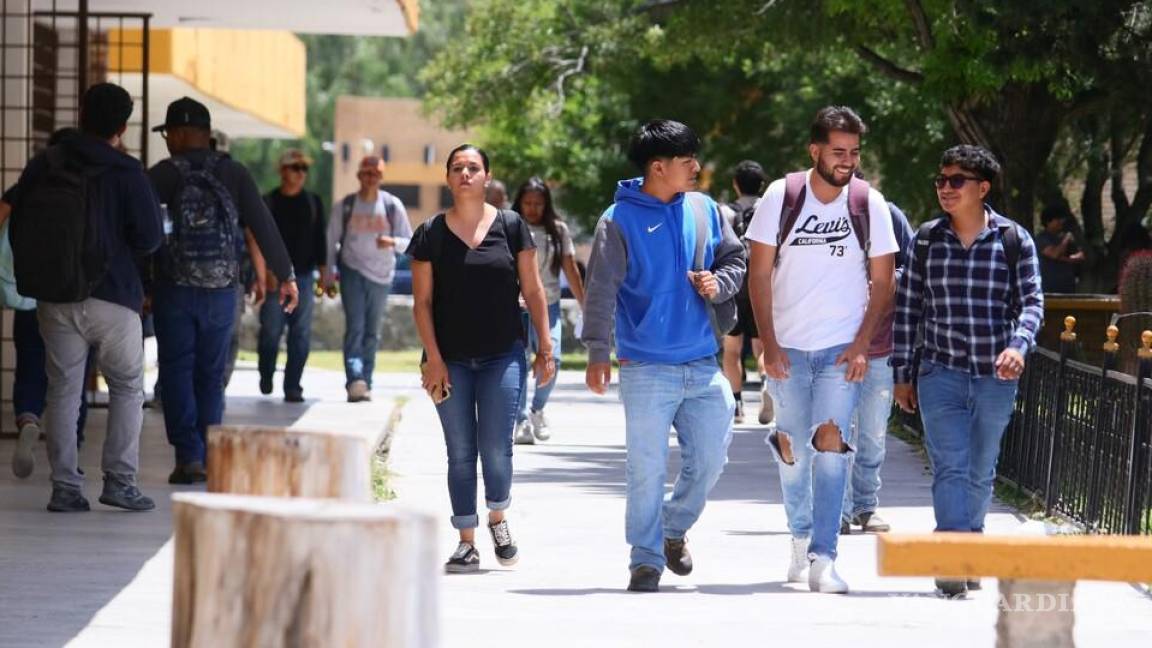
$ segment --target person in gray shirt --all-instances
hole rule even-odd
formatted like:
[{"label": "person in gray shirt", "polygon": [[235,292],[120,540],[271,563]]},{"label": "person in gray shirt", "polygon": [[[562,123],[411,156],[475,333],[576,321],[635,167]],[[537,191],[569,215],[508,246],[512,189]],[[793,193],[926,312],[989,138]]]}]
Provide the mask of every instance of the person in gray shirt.
[{"label": "person in gray shirt", "polygon": [[[346,323],[343,347],[348,402],[369,401],[380,328],[382,323],[396,265],[396,250],[407,250],[412,234],[412,229],[404,206],[400,199],[379,187],[386,165],[379,156],[367,156],[361,161],[357,174],[361,188],[334,205],[329,221],[327,269],[322,280],[326,289],[331,288],[339,278]],[[332,268],[338,268],[338,277],[332,275]]]}]

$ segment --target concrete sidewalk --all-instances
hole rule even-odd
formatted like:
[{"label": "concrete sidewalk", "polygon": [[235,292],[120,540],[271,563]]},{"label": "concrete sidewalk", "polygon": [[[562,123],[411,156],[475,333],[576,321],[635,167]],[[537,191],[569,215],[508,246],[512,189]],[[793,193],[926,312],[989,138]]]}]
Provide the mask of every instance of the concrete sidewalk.
[{"label": "concrete sidewalk", "polygon": [[[442,576],[443,646],[707,646],[744,645],[993,647],[997,592],[994,581],[965,601],[946,601],[933,596],[931,579],[884,579],[876,575],[874,537],[862,535],[841,538],[839,569],[854,591],[848,596],[814,594],[806,586],[783,583],[790,545],[776,471],[761,426],[740,426],[731,445],[728,465],[698,525],[688,534],[696,570],[686,578],[665,572],[661,593],[644,595],[626,593],[628,548],[624,540],[624,483],[623,410],[615,396],[598,397],[583,389],[583,374],[564,373],[547,410],[555,435],[548,443],[516,447],[511,527],[523,557],[513,569],[497,565],[487,534],[477,533],[483,574]],[[433,509],[441,521],[440,543],[445,560],[455,545],[445,480],[446,462],[438,419],[428,398],[410,401],[392,451],[394,486],[402,503]],[[1126,584],[1082,583],[1077,592],[1079,646],[1147,646],[1152,633],[1152,600]],[[908,445],[890,437],[880,508],[897,532],[924,532],[933,529],[929,476],[922,458]],[[1012,532],[1022,523],[1012,512],[998,505],[988,519],[990,533]]]}]

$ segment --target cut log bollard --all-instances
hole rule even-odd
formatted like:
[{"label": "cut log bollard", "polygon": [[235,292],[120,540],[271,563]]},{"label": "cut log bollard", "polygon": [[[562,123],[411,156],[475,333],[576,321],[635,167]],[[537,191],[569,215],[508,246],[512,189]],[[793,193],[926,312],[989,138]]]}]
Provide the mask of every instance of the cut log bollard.
[{"label": "cut log bollard", "polygon": [[437,598],[438,571],[434,519],[428,515],[387,506],[338,501],[186,493],[173,495],[173,516],[175,565],[171,646],[177,648],[389,646],[394,647],[436,646],[438,625]]},{"label": "cut log bollard", "polygon": [[878,572],[884,576],[925,576],[943,578],[996,577],[1000,579],[999,614],[997,626],[997,648],[1069,648],[1073,646],[1074,608],[1074,587],[1077,580],[1093,580],[1127,582],[1152,582],[1152,536],[1059,535],[1055,536],[1000,536],[965,533],[936,533],[921,535],[881,534],[877,542]]},{"label": "cut log bollard", "polygon": [[331,498],[368,502],[372,501],[371,480],[371,456],[384,430],[365,434],[254,426],[212,426],[208,433],[208,492],[289,497]]}]

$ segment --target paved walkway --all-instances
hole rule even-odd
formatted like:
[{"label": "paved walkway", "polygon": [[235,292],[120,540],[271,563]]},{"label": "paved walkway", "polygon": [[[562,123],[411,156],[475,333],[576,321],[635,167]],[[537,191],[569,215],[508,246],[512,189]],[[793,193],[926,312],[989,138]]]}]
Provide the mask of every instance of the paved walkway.
[{"label": "paved walkway", "polygon": [[[995,585],[963,602],[933,598],[929,579],[882,579],[875,574],[875,538],[858,534],[842,539],[840,569],[855,591],[849,596],[820,595],[783,582],[789,543],[775,470],[758,425],[739,428],[730,451],[730,463],[690,541],[697,568],[690,577],[665,576],[662,594],[626,594],[628,549],[623,540],[623,412],[615,397],[597,397],[583,390],[581,374],[565,373],[549,408],[555,439],[533,447],[517,447],[511,525],[524,557],[514,569],[497,566],[487,537],[481,538],[483,574],[441,577],[442,646],[683,646],[746,645],[798,641],[810,646],[994,646]],[[160,510],[150,514],[121,513],[96,504],[88,515],[61,516],[44,513],[47,491],[42,451],[36,478],[23,482],[12,479],[6,465],[12,441],[0,445],[0,646],[162,646],[168,643],[171,591],[170,506],[166,496],[175,489],[164,483],[171,459],[158,413],[147,413],[142,459],[144,489],[160,501]],[[413,389],[415,376],[385,376],[373,404],[344,404],[339,374],[314,372],[304,379],[310,402],[295,406],[255,394],[255,372],[244,370],[229,391],[228,421],[307,426],[384,425],[395,395],[412,396],[393,444],[392,470],[400,504],[432,511],[442,522],[437,543],[445,559],[455,545],[444,478],[445,461],[439,424],[429,400]],[[1125,584],[1083,583],[1077,591],[1079,646],[1146,646],[1152,633],[1152,600]],[[929,482],[922,459],[907,445],[890,438],[881,508],[897,531],[926,531],[932,527]],[[1021,522],[1001,506],[989,518],[991,532],[1013,532]],[[98,474],[97,432],[83,457],[90,476]],[[102,411],[92,418],[92,428],[103,427]],[[92,482],[90,500],[99,492]]]}]

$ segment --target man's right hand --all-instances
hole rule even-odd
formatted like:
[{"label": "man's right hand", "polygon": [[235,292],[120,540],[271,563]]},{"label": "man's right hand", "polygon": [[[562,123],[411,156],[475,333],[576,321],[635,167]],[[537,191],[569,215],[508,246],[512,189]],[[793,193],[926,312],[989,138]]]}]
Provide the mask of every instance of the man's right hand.
[{"label": "man's right hand", "polygon": [[597,363],[590,363],[586,370],[586,384],[592,392],[602,395],[606,393],[611,380],[611,363],[607,362],[601,362]]},{"label": "man's right hand", "polygon": [[917,409],[918,404],[916,392],[914,386],[910,383],[894,384],[893,396],[895,401],[903,411],[914,414]]},{"label": "man's right hand", "polygon": [[765,344],[763,355],[764,368],[767,375],[771,378],[778,380],[784,380],[788,378],[790,371],[790,362],[787,355],[778,344],[772,343],[770,344]]}]

